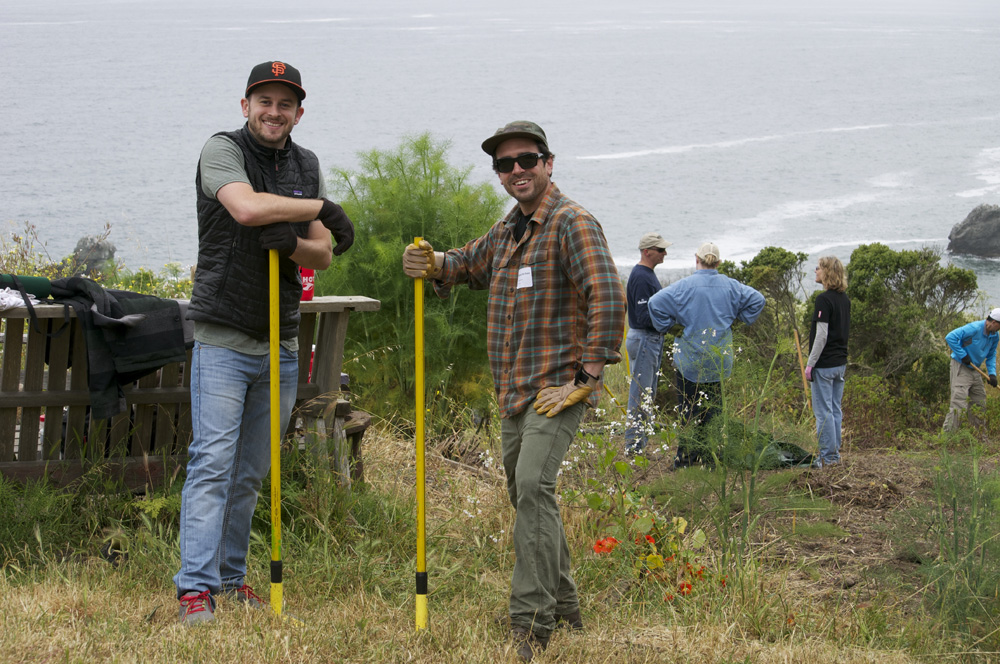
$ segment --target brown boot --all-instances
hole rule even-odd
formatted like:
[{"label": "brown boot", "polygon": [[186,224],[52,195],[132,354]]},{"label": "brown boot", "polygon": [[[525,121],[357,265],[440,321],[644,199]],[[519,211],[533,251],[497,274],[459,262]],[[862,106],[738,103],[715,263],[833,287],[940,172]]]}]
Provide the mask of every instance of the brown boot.
[{"label": "brown boot", "polygon": [[526,628],[518,626],[514,626],[511,630],[510,636],[512,644],[521,660],[527,662],[532,661],[534,655],[545,650],[549,642],[549,636],[542,637],[536,634],[532,631]]},{"label": "brown boot", "polygon": [[573,631],[583,631],[584,627],[580,611],[578,609],[570,613],[562,615],[557,614],[555,617],[556,618],[557,628],[567,628]]}]

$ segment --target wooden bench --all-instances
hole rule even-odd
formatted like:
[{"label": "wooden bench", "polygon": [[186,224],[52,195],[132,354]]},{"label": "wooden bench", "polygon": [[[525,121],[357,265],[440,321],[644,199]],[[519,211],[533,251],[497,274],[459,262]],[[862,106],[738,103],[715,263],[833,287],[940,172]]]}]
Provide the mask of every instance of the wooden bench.
[{"label": "wooden bench", "polygon": [[[186,461],[186,452],[191,439],[189,352],[187,362],[170,364],[124,388],[127,410],[109,420],[90,419],[86,348],[79,322],[70,308],[71,329],[50,340],[30,324],[26,307],[2,311],[2,364],[0,368],[0,474],[21,481],[46,477],[56,485],[67,485],[95,466],[120,479],[131,489],[160,485]],[[325,296],[302,302],[299,335],[299,381],[296,406],[290,429],[300,417],[308,431],[321,430],[310,438],[312,449],[331,436],[343,436],[342,447],[349,450],[345,461],[335,455],[331,469],[350,479],[361,480],[360,441],[370,419],[359,411],[352,411],[347,394],[341,390],[344,344],[350,312],[378,311],[380,301],[360,296]],[[55,330],[63,324],[63,305],[42,305],[34,307],[41,327]]]}]

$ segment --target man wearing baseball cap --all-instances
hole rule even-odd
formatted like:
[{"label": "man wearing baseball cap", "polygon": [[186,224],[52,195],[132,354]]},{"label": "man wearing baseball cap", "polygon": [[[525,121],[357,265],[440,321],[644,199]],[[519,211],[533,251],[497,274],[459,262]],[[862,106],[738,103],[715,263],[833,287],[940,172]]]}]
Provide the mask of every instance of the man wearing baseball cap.
[{"label": "man wearing baseball cap", "polygon": [[513,536],[516,559],[512,576],[509,613],[513,646],[526,662],[546,646],[558,622],[577,630],[583,628],[576,587],[571,575],[570,556],[555,493],[557,473],[578,429],[587,405],[596,405],[600,377],[605,364],[619,362],[625,317],[625,294],[600,224],[590,213],[562,193],[551,180],[554,158],[543,130],[533,122],[517,121],[500,128],[482,144],[502,185],[518,204],[485,235],[447,253],[435,252],[427,241],[405,247],[403,269],[409,277],[433,279],[436,293],[445,298],[454,284],[465,283],[472,289],[489,289],[487,347],[500,412],[503,459],[509,496],[516,512]]},{"label": "man wearing baseball cap", "polygon": [[[730,375],[733,361],[731,326],[736,319],[751,325],[759,316],[765,305],[765,297],[755,289],[736,280],[718,273],[720,254],[718,245],[706,241],[697,249],[695,273],[668,286],[654,295],[648,303],[650,317],[657,330],[664,333],[677,324],[684,328],[682,336],[674,342],[673,353],[679,407],[683,418],[705,424],[718,413],[721,394],[721,381]],[[701,461],[701,451],[678,447],[675,468]]]},{"label": "man wearing baseball cap", "polygon": [[646,446],[651,423],[650,410],[656,392],[662,354],[663,336],[654,326],[649,316],[648,301],[662,287],[654,272],[655,267],[663,263],[669,243],[658,233],[649,232],[642,236],[639,241],[640,259],[631,271],[626,288],[629,327],[626,337],[626,348],[629,356],[631,377],[628,404],[625,452],[630,456],[643,452]]},{"label": "man wearing baseball cap", "polygon": [[[297,344],[301,287],[297,267],[324,269],[353,243],[353,226],[339,205],[325,199],[325,181],[316,155],[292,142],[289,135],[304,113],[300,102],[306,97],[299,71],[285,62],[268,61],[252,68],[241,104],[246,123],[241,129],[212,136],[202,150],[196,176],[199,241],[198,261],[188,318],[196,323],[190,382],[193,435],[182,496],[180,523],[181,566],[175,577],[181,624],[192,625],[213,621],[217,596],[259,607],[262,601],[244,581],[250,529],[260,485],[270,466],[269,301],[269,250],[279,254],[280,367],[280,423],[284,430],[295,400],[298,379]],[[338,242],[332,249],[331,232]]]},{"label": "man wearing baseball cap", "polygon": [[[986,408],[986,394],[979,372],[973,367],[978,367],[985,361],[988,380],[992,387],[997,387],[996,357],[1000,326],[1000,308],[993,308],[985,319],[972,322],[953,330],[946,335],[945,340],[951,351],[950,385],[951,389],[950,407],[943,424],[943,432],[948,433],[957,431],[962,414],[966,409],[970,398],[974,406]],[[968,414],[974,426],[978,426],[981,422],[973,410]]]}]

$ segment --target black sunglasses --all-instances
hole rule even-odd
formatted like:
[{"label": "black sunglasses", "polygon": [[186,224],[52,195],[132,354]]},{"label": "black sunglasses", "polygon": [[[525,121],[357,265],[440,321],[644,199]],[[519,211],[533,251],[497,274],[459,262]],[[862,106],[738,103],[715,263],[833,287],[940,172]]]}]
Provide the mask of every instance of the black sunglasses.
[{"label": "black sunglasses", "polygon": [[529,170],[535,167],[540,159],[544,160],[546,156],[544,153],[522,153],[515,157],[508,157],[496,158],[494,161],[494,168],[500,173],[509,173],[513,171],[515,162],[524,170]]}]

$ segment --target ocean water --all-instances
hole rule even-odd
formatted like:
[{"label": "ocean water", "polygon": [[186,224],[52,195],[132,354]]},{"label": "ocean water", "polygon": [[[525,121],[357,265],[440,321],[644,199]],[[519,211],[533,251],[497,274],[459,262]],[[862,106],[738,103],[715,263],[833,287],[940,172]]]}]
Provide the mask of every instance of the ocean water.
[{"label": "ocean water", "polygon": [[[704,239],[718,243],[724,259],[747,260],[767,245],[847,260],[859,243],[882,242],[894,248],[946,247],[948,232],[978,204],[1000,202],[1000,2],[830,1],[699,2],[562,0],[515,7],[469,0],[376,0],[365,3],[295,2],[281,3],[173,0],[7,0],[0,7],[0,52],[7,95],[0,139],[7,149],[0,166],[0,225],[5,233],[33,222],[52,258],[70,253],[79,238],[111,226],[118,257],[131,267],[194,263],[196,255],[194,173],[200,147],[212,133],[242,125],[239,101],[251,66],[266,59],[284,59],[300,68],[308,95],[294,139],[317,152],[324,167],[355,167],[358,151],[394,148],[403,137],[428,131],[449,143],[452,164],[472,167],[472,179],[496,182],[479,142],[510,119],[532,119],[546,128],[555,157],[554,181],[600,219],[623,273],[638,259],[637,238],[652,229],[674,243],[661,270],[666,280],[693,267],[693,252]],[[1000,305],[1000,261],[946,256],[947,260],[976,271],[989,304]]]}]

